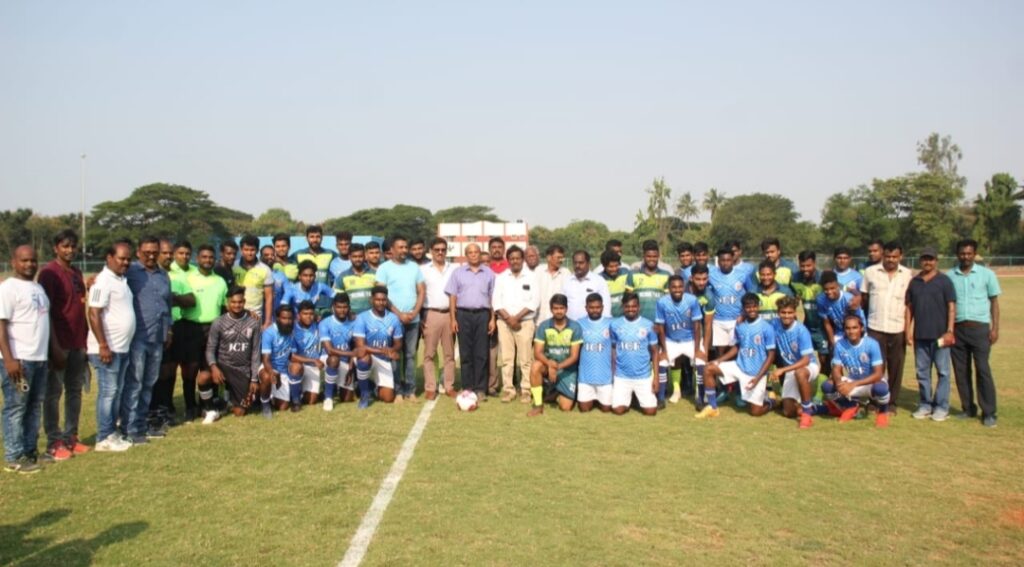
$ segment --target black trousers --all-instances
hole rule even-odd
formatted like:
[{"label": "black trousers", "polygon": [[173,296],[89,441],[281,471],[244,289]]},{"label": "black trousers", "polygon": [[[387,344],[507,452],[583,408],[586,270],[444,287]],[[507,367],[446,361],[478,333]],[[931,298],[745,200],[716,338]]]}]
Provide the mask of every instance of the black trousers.
[{"label": "black trousers", "polygon": [[461,380],[462,388],[472,390],[478,394],[486,394],[488,386],[489,358],[489,346],[488,326],[490,319],[490,312],[486,309],[473,310],[459,308],[456,313],[456,319],[459,328],[457,333],[461,363]]},{"label": "black trousers", "polygon": [[[989,338],[990,326],[986,324],[956,324],[955,329],[955,342],[951,351],[952,363],[958,392],[964,412],[976,417],[979,405],[983,416],[996,416],[996,393],[994,381],[989,363],[991,344]],[[973,401],[977,392],[977,404]]]},{"label": "black trousers", "polygon": [[904,366],[906,357],[906,341],[904,332],[886,333],[870,330],[867,333],[878,342],[880,346],[887,375],[891,398],[890,411],[895,411],[901,390]]}]

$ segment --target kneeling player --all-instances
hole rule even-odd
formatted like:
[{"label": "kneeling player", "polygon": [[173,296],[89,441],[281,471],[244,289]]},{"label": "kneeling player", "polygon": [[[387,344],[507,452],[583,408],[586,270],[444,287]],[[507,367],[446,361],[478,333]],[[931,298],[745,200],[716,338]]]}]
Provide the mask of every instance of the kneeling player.
[{"label": "kneeling player", "polygon": [[714,392],[716,379],[723,384],[737,383],[743,400],[749,404],[749,411],[752,416],[759,416],[768,413],[774,406],[773,401],[766,396],[766,386],[765,375],[775,359],[775,333],[770,323],[761,319],[759,313],[760,299],[756,294],[748,293],[741,298],[744,319],[735,328],[735,344],[722,356],[709,363],[705,371],[705,386],[707,405],[695,416],[699,419],[719,416],[717,397]]},{"label": "kneeling player", "polygon": [[318,325],[316,319],[316,309],[313,301],[305,300],[299,304],[298,313],[298,322],[294,329],[293,334],[296,348],[291,357],[292,362],[297,362],[301,364],[302,391],[305,404],[316,404],[319,395],[321,379],[320,373],[326,364],[321,359],[321,342]]},{"label": "kneeling player", "polygon": [[302,363],[292,362],[291,357],[295,350],[295,344],[293,335],[295,314],[291,305],[281,304],[275,312],[275,323],[263,331],[261,341],[262,365],[260,371],[260,383],[268,386],[267,390],[261,391],[261,399],[264,417],[271,417],[270,411],[272,399],[276,401],[278,410],[285,410],[290,404],[293,411],[299,411],[300,407],[302,387]]},{"label": "kneeling player", "polygon": [[656,394],[659,384],[655,364],[658,359],[658,336],[651,321],[640,316],[639,298],[635,292],[626,292],[622,299],[623,316],[616,319],[611,323],[610,332],[615,352],[615,367],[613,383],[613,412],[620,416],[628,411],[634,395],[644,415],[652,416],[656,415],[658,402]]},{"label": "kneeling player", "polygon": [[357,388],[360,400],[357,408],[362,409],[369,407],[372,390],[370,381],[371,375],[375,376],[379,399],[386,403],[391,403],[395,400],[394,381],[395,372],[394,365],[402,353],[403,327],[397,316],[388,309],[389,303],[387,287],[375,286],[371,292],[371,309],[362,313],[357,317],[353,330],[353,336],[355,340]]},{"label": "kneeling player", "polygon": [[883,376],[883,361],[880,346],[874,338],[864,336],[863,323],[859,315],[849,314],[843,321],[844,338],[836,344],[833,358],[831,379],[821,385],[831,413],[839,417],[840,422],[847,422],[855,418],[859,409],[859,401],[868,397],[879,406],[876,421],[876,427],[887,427],[889,422],[888,405],[890,398],[889,386]]},{"label": "kneeling player", "polygon": [[562,294],[555,294],[550,300],[551,318],[544,321],[536,328],[534,342],[534,362],[531,368],[530,379],[533,406],[527,415],[533,417],[543,413],[544,393],[544,383],[553,384],[559,408],[564,411],[571,410],[576,398],[578,362],[582,343],[582,332],[579,324],[567,317],[567,297]]},{"label": "kneeling player", "polygon": [[[228,389],[232,413],[237,416],[243,416],[251,405],[260,386],[259,366],[260,362],[261,323],[245,309],[245,289],[234,285],[228,293],[227,302],[228,312],[217,319],[211,324],[205,355],[211,373],[199,375],[198,386],[202,405],[205,412],[203,424],[213,423],[219,416],[212,404],[214,385],[225,385]],[[269,381],[264,389],[269,393]]]},{"label": "kneeling player", "polygon": [[799,417],[799,428],[804,429],[812,426],[812,415],[817,412],[812,400],[813,388],[820,370],[819,364],[810,332],[804,324],[797,320],[796,313],[800,300],[795,297],[784,297],[777,300],[777,318],[772,320],[776,338],[777,363],[776,368],[771,374],[771,380],[775,382],[782,381],[782,410],[784,415],[789,418]]},{"label": "kneeling player", "polygon": [[349,299],[347,293],[341,292],[335,295],[332,301],[333,314],[320,322],[319,330],[323,351],[321,359],[325,364],[325,386],[323,408],[325,412],[333,410],[336,387],[340,386],[342,390],[342,402],[354,400],[354,388],[350,376],[350,362],[355,353],[352,347],[352,332],[356,323],[351,316]]},{"label": "kneeling player", "polygon": [[[694,295],[686,293],[683,278],[678,275],[672,275],[668,281],[669,295],[661,297],[656,304],[654,323],[661,349],[661,359],[659,363],[659,391],[664,385],[670,368],[681,368],[684,357],[696,368],[698,379],[703,380],[706,358],[703,348],[704,313],[698,300]],[[677,403],[681,398],[679,390],[681,383],[673,378],[674,391],[670,402]]]},{"label": "kneeling player", "polygon": [[579,322],[583,342],[580,350],[577,395],[577,404],[580,412],[587,412],[592,410],[595,404],[603,412],[611,411],[613,389],[612,354],[612,344],[610,329],[612,318],[603,316],[603,299],[599,293],[591,293],[586,298],[586,307],[587,317]]}]

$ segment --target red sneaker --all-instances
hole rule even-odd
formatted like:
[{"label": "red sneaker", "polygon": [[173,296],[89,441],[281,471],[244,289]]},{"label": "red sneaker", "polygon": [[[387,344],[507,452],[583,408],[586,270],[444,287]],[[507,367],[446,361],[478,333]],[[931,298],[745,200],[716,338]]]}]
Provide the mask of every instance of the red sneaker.
[{"label": "red sneaker", "polygon": [[887,428],[889,424],[889,413],[885,412],[879,412],[876,417],[875,424],[877,428]]},{"label": "red sneaker", "polygon": [[799,422],[799,429],[809,429],[812,425],[813,419],[811,414],[805,412],[800,415]]},{"label": "red sneaker", "polygon": [[67,460],[73,457],[73,453],[68,449],[62,441],[57,441],[47,449],[47,454],[55,461],[62,461]]},{"label": "red sneaker", "polygon": [[66,446],[76,455],[84,454],[88,452],[92,449],[90,447],[80,442],[77,436],[72,436],[70,443]]},{"label": "red sneaker", "polygon": [[840,423],[843,423],[851,421],[855,419],[857,415],[859,410],[859,406],[855,404],[855,405],[849,408],[842,410],[839,420]]},{"label": "red sneaker", "polygon": [[825,406],[827,407],[829,414],[833,417],[840,417],[842,414],[842,409],[833,401],[830,400],[825,402]]}]

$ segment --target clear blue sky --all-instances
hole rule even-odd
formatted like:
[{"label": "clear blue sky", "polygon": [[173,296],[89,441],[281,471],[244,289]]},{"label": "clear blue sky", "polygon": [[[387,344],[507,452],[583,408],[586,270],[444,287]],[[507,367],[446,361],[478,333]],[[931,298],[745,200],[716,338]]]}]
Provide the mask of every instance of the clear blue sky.
[{"label": "clear blue sky", "polygon": [[316,221],[368,207],[407,203],[437,209],[462,204],[490,204],[502,217],[555,227],[585,217],[628,230],[652,178],[664,175],[675,195],[716,187],[730,195],[758,191],[788,195],[804,218],[817,221],[827,195],[879,178],[917,170],[915,144],[933,131],[951,135],[965,152],[961,167],[973,196],[993,173],[1005,171],[1024,179],[1024,43],[1021,39],[1024,2],[745,2],[104,2],[10,1],[0,4],[0,209],[31,207],[47,215],[79,209],[79,154],[88,153],[88,204],[125,197],[136,186],[163,180],[207,191],[219,203],[256,214],[270,207],[285,207],[301,220]]}]

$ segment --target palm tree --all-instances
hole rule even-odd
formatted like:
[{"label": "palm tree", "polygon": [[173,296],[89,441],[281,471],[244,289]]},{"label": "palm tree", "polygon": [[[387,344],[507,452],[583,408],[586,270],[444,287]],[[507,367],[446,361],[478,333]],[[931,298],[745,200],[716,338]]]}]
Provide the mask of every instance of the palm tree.
[{"label": "palm tree", "polygon": [[647,216],[649,220],[653,221],[657,228],[658,242],[662,245],[666,243],[668,228],[668,214],[669,204],[671,200],[671,189],[665,182],[664,178],[653,179],[652,186],[645,190],[649,197],[647,212]]},{"label": "palm tree", "polygon": [[727,198],[724,192],[720,192],[715,188],[710,188],[704,195],[702,203],[703,209],[709,212],[712,220],[713,221],[715,213]]},{"label": "palm tree", "polygon": [[677,199],[675,207],[676,215],[689,227],[688,219],[696,217],[699,212],[698,204],[690,192],[686,192]]}]

